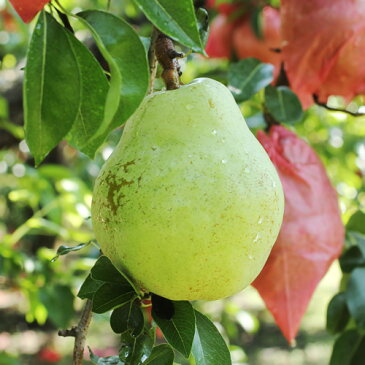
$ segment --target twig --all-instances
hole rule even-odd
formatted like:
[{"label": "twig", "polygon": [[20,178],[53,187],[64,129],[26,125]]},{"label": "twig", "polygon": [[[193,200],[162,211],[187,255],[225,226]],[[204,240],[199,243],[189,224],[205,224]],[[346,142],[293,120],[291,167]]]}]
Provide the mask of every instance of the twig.
[{"label": "twig", "polygon": [[348,110],[344,109],[331,107],[329,106],[325,103],[319,101],[319,99],[318,95],[314,94],[313,95],[313,99],[315,103],[316,104],[330,111],[338,112],[342,112],[355,117],[365,116],[365,113],[357,112],[352,112]]},{"label": "twig", "polygon": [[180,79],[181,73],[179,64],[177,58],[181,58],[184,57],[184,53],[180,53],[175,50],[173,41],[169,37],[162,33],[158,31],[157,38],[155,44],[155,51],[156,57],[163,69],[162,75],[161,75],[165,83],[167,90],[172,90],[180,88]]},{"label": "twig", "polygon": [[154,26],[153,31],[151,37],[151,41],[148,53],[149,64],[150,70],[150,79],[149,90],[149,94],[153,92],[154,86],[154,82],[156,77],[157,67],[157,59],[155,49],[155,45],[158,35],[159,32]]},{"label": "twig", "polygon": [[60,330],[58,333],[59,336],[68,337],[74,337],[75,341],[73,355],[73,365],[82,365],[83,358],[87,332],[91,321],[92,311],[92,301],[88,299],[83,309],[80,320],[77,326],[70,328],[72,329]]}]

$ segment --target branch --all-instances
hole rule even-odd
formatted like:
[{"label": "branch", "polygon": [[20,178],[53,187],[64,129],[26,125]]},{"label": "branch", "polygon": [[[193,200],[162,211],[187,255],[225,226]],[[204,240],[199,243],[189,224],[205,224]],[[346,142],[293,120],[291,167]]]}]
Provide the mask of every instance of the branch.
[{"label": "branch", "polygon": [[157,59],[155,50],[155,46],[158,36],[159,31],[154,27],[153,30],[151,37],[151,41],[148,53],[149,64],[150,70],[150,79],[149,90],[149,94],[153,92],[155,77],[156,79],[157,65]]},{"label": "branch", "polygon": [[348,110],[344,109],[337,108],[331,107],[329,106],[325,103],[320,102],[319,99],[318,95],[314,94],[313,95],[313,99],[315,103],[316,104],[330,111],[338,112],[342,112],[352,116],[355,117],[365,116],[365,113],[357,112],[352,112]]},{"label": "branch", "polygon": [[82,311],[81,317],[77,326],[70,328],[72,329],[60,330],[58,333],[59,336],[68,337],[74,337],[75,341],[73,355],[73,365],[82,365],[85,344],[87,332],[91,321],[92,311],[92,300],[88,299]]},{"label": "branch", "polygon": [[158,61],[163,68],[162,77],[165,83],[167,90],[172,90],[180,88],[180,79],[181,73],[179,64],[177,58],[181,58],[184,57],[184,53],[180,53],[175,50],[173,41],[169,37],[162,33],[158,31],[157,38],[155,44],[155,53]]}]

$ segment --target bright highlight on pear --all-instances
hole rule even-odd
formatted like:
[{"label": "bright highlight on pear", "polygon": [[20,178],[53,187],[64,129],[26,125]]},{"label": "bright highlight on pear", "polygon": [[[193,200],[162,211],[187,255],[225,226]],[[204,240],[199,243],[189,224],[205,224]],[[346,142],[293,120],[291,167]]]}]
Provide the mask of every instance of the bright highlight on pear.
[{"label": "bright highlight on pear", "polygon": [[92,207],[92,219],[96,237],[104,252],[120,270],[125,272],[143,289],[173,300],[214,300],[235,294],[250,284],[260,272],[277,237],[283,217],[284,201],[282,188],[275,169],[266,153],[248,128],[229,90],[219,82],[209,79],[198,79],[174,91],[164,91],[148,96],[127,123],[122,138],[114,152],[104,166],[96,182]]}]

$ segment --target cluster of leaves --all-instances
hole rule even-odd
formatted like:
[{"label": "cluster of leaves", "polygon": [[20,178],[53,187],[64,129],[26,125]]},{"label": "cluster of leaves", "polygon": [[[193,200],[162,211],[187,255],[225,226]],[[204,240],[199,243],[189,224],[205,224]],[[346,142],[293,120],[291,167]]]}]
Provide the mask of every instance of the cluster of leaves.
[{"label": "cluster of leaves", "polygon": [[[108,70],[104,70],[86,46],[76,38],[66,15],[56,8],[63,25],[58,22],[54,16],[44,11],[40,15],[30,43],[25,71],[24,87],[25,137],[37,166],[50,151],[64,138],[79,150],[92,157],[111,131],[125,122],[140,104],[146,94],[149,84],[149,68],[147,58],[147,51],[137,32],[124,20],[110,13],[96,10],[80,12],[75,18],[89,30],[108,65]],[[160,30],[185,46],[202,53],[204,48],[201,38],[205,29],[198,23],[192,1],[186,0],[172,3],[168,1],[151,1],[135,0],[136,4],[150,21]]]},{"label": "cluster of leaves", "polygon": [[263,111],[255,117],[270,118],[269,122],[276,123],[293,124],[301,121],[303,117],[303,112],[300,101],[294,93],[286,86],[274,86],[270,84],[274,81],[273,73],[274,69],[273,65],[262,63],[258,60],[253,58],[247,58],[231,64],[228,71],[228,85],[237,102],[241,103],[250,99],[257,93],[263,90],[264,94]]},{"label": "cluster of leaves", "polygon": [[[97,261],[79,291],[78,296],[82,299],[92,300],[92,311],[96,313],[103,313],[112,311],[110,318],[110,325],[113,331],[121,336],[121,347],[118,356],[100,358],[91,353],[91,359],[95,364],[156,365],[173,365],[175,356],[174,349],[186,358],[193,356],[196,365],[231,365],[230,353],[224,340],[214,325],[206,316],[194,309],[190,302],[184,301],[172,301],[152,294],[151,301],[146,299],[146,295],[137,290],[131,281],[117,270],[106,256],[101,256]],[[156,325],[160,328],[167,343],[156,345]],[[142,308],[146,302],[152,303],[152,312],[153,324]]]},{"label": "cluster of leaves", "polygon": [[365,282],[365,229],[364,224],[365,218],[365,214],[358,210],[350,219],[347,225],[347,232],[346,249],[340,259],[340,264],[343,275],[341,286],[341,291],[334,296],[329,304],[327,314],[327,329],[330,333],[339,335],[335,342],[331,359],[330,365],[359,365],[363,364],[365,356]]}]

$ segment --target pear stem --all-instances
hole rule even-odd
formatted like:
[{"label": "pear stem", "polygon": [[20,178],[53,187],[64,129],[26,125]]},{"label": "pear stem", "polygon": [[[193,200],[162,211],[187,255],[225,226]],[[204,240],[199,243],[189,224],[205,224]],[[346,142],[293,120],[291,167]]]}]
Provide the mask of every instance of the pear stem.
[{"label": "pear stem", "polygon": [[163,69],[162,75],[161,75],[165,83],[167,90],[172,90],[180,88],[180,79],[181,73],[179,64],[177,58],[181,58],[185,55],[176,51],[172,39],[167,36],[161,32],[159,30],[157,36],[154,46],[156,57]]},{"label": "pear stem", "polygon": [[150,72],[149,94],[153,92],[154,88],[154,84],[156,76],[157,70],[157,59],[155,49],[155,45],[158,35],[159,32],[154,26],[153,31],[151,37],[151,41],[150,46],[148,52],[148,56]]}]

